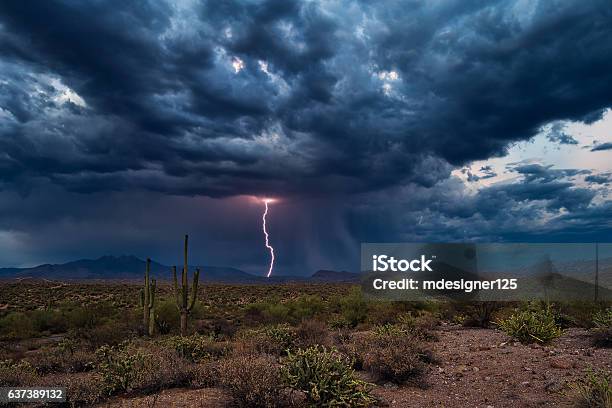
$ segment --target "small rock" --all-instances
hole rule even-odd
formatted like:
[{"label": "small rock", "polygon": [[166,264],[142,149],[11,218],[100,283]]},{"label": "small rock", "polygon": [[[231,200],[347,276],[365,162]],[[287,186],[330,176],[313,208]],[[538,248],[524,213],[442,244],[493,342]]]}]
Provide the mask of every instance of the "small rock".
[{"label": "small rock", "polygon": [[390,382],[386,382],[383,387],[386,389],[389,389],[394,390],[399,388],[398,385]]},{"label": "small rock", "polygon": [[528,387],[530,386],[530,382],[526,381],[525,382],[521,382],[521,386]]},{"label": "small rock", "polygon": [[551,361],[550,365],[552,368],[561,369],[569,369],[573,367],[573,363],[570,361],[557,359]]},{"label": "small rock", "polygon": [[546,383],[544,387],[544,389],[548,392],[555,393],[560,392],[563,388],[563,384],[557,381],[551,381],[547,383]]},{"label": "small rock", "polygon": [[477,367],[473,367],[473,371],[476,372],[480,371],[479,370],[479,368]]}]

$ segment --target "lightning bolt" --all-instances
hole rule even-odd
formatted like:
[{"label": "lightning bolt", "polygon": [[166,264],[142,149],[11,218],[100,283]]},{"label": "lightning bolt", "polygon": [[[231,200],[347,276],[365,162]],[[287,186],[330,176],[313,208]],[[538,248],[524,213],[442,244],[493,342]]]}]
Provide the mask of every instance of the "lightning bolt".
[{"label": "lightning bolt", "polygon": [[269,243],[269,235],[267,231],[266,221],[266,217],[269,209],[268,204],[274,201],[271,199],[264,199],[265,209],[262,218],[262,222],[263,232],[265,236],[265,244],[266,248],[270,251],[271,258],[268,272],[266,277],[270,277],[273,269],[275,257],[274,253],[274,249]]}]

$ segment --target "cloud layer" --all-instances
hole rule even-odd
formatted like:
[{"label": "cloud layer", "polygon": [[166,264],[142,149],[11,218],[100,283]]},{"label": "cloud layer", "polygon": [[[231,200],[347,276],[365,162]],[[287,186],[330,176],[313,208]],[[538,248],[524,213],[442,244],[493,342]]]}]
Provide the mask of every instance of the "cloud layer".
[{"label": "cloud layer", "polygon": [[[610,209],[606,201],[594,197],[609,184],[609,175],[587,174],[588,168],[557,170],[546,165],[518,165],[508,169],[517,180],[470,193],[450,172],[473,161],[503,156],[514,142],[530,139],[549,123],[548,143],[573,146],[580,143],[564,129],[565,121],[595,123],[612,104],[612,18],[608,1],[543,2],[503,1],[405,2],[263,0],[259,1],[104,2],[47,1],[33,6],[20,2],[0,2],[0,191],[6,203],[23,200],[37,191],[56,191],[55,204],[80,214],[79,208],[64,202],[73,193],[103,197],[137,193],[151,198],[168,195],[228,198],[252,194],[329,202],[316,208],[343,208],[329,212],[349,222],[351,233],[341,226],[321,239],[351,241],[372,240],[385,222],[373,223],[379,217],[396,221],[397,234],[389,231],[382,240],[425,237],[444,239],[482,238],[515,239],[531,237],[530,220],[541,215],[542,230],[572,233],[572,228],[591,228],[586,218],[596,219]],[[22,233],[30,228],[0,214],[0,230]],[[493,178],[498,174],[485,164],[478,173],[465,171],[470,183]],[[401,201],[389,207],[375,204],[386,193]],[[593,155],[609,149],[609,142],[592,145]],[[86,213],[72,216],[92,221],[94,216]],[[412,200],[415,193],[430,199]]]},{"label": "cloud layer", "polygon": [[[75,191],[143,189],[182,194],[229,196],[240,194],[307,194],[369,191],[410,181],[427,186],[447,177],[452,165],[502,154],[509,142],[532,137],[543,123],[560,119],[580,119],[612,104],[611,19],[607,2],[543,3],[526,4],[509,2],[379,3],[341,2],[327,3],[284,1],[183,3],[145,2],[86,3],[49,1],[34,8],[17,2],[2,3],[0,46],[3,98],[2,181],[22,185],[32,178],[43,178]],[[563,138],[559,130],[552,137]]]}]

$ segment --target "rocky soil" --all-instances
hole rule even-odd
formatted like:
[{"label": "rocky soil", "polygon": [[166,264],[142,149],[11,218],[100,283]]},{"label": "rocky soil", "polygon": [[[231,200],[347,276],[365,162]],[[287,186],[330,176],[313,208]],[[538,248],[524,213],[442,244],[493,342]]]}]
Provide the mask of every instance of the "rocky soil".
[{"label": "rocky soil", "polygon": [[[569,329],[550,346],[524,345],[514,342],[507,336],[495,330],[462,328],[453,326],[442,326],[438,332],[439,341],[432,343],[438,361],[431,366],[424,385],[407,384],[399,386],[390,383],[376,385],[375,393],[384,401],[382,406],[397,407],[474,407],[491,408],[514,407],[557,407],[572,406],[574,401],[573,383],[583,376],[585,369],[590,368],[612,370],[612,350],[592,347],[587,331],[580,329]],[[196,390],[172,389],[151,396],[134,398],[117,398],[100,405],[112,407],[224,407],[232,405],[228,395],[218,388]]]},{"label": "rocky soil", "polygon": [[527,345],[513,342],[509,337],[495,330],[454,328],[448,327],[439,331],[439,341],[433,344],[439,364],[433,366],[428,376],[428,388],[381,386],[376,392],[394,407],[475,407],[490,408],[513,407],[556,407],[573,405],[574,395],[571,385],[584,375],[584,370],[590,367],[612,369],[612,349],[593,348],[586,331],[581,329],[570,329],[550,346]]}]

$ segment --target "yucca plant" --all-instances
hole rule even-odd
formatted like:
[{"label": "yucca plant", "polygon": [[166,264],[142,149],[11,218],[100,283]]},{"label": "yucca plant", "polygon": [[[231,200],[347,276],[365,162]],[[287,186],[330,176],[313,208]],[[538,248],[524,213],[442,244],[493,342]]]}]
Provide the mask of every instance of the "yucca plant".
[{"label": "yucca plant", "polygon": [[519,310],[507,318],[499,320],[495,323],[500,329],[512,337],[524,344],[535,343],[543,344],[548,343],[562,334],[562,329],[557,325],[554,313],[549,305],[542,307],[535,307],[531,306],[523,310]]}]

